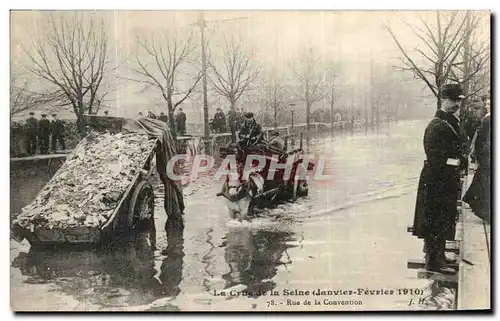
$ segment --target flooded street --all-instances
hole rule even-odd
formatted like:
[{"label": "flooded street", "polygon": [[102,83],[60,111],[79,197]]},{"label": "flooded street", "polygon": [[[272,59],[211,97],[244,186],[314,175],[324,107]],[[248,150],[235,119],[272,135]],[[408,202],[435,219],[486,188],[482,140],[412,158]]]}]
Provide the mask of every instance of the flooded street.
[{"label": "flooded street", "polygon": [[325,173],[333,175],[333,181],[310,181],[308,197],[258,213],[250,222],[241,223],[230,220],[223,199],[215,197],[222,183],[203,180],[192,183],[186,190],[186,205],[183,230],[176,221],[166,222],[161,191],[157,188],[156,209],[156,251],[152,248],[148,232],[140,235],[135,243],[125,248],[106,248],[94,250],[37,250],[11,240],[11,307],[15,310],[105,310],[201,311],[384,310],[405,310],[432,309],[440,292],[450,295],[448,288],[438,288],[430,281],[416,278],[416,271],[407,269],[407,260],[423,258],[422,243],[405,230],[412,221],[418,180],[424,157],[422,139],[426,121],[404,121],[381,128],[379,133],[356,133],[352,136],[315,138],[310,141],[310,152],[327,157]]}]

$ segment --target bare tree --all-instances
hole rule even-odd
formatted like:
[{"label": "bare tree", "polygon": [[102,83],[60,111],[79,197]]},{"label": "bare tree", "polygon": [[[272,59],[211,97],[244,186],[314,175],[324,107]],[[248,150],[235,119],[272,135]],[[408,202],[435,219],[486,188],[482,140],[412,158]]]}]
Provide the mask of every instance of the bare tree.
[{"label": "bare tree", "polygon": [[[10,119],[17,113],[30,108],[31,107],[28,101],[27,89],[28,85],[28,80],[23,81],[19,79],[19,75],[15,72],[11,70],[10,79]],[[22,82],[22,84],[18,83]]]},{"label": "bare tree", "polygon": [[489,88],[490,68],[489,64],[490,60],[490,51],[489,40],[481,41],[476,33],[477,27],[483,16],[476,13],[468,12],[466,18],[466,23],[464,31],[464,43],[461,50],[460,57],[460,62],[456,62],[456,67],[451,70],[450,76],[450,80],[457,82],[463,83],[465,92],[467,97],[475,96]]},{"label": "bare tree", "polygon": [[326,91],[325,95],[326,99],[330,105],[330,114],[331,130],[333,130],[334,114],[334,110],[335,104],[338,99],[339,95],[338,84],[339,83],[338,78],[338,72],[332,67],[327,71],[325,79],[325,83]]},{"label": "bare tree", "polygon": [[309,132],[310,124],[310,109],[314,103],[319,101],[324,98],[325,90],[324,72],[320,69],[321,67],[318,59],[314,56],[312,49],[304,54],[303,53],[299,64],[293,68],[293,72],[300,84],[299,97],[305,102],[306,108],[306,117],[307,129]]},{"label": "bare tree", "polygon": [[279,110],[283,103],[284,99],[285,91],[285,87],[283,83],[283,79],[281,77],[277,76],[275,72],[273,72],[269,79],[265,81],[263,92],[266,105],[272,109],[273,121],[273,125],[276,130],[278,126],[278,120],[277,122],[278,114]]},{"label": "bare tree", "polygon": [[452,71],[454,67],[461,64],[457,60],[461,51],[464,39],[464,33],[466,17],[460,17],[457,11],[448,14],[436,11],[436,28],[419,16],[422,26],[416,26],[406,23],[413,32],[426,46],[426,51],[417,47],[412,50],[417,53],[422,61],[421,64],[417,59],[410,57],[410,51],[404,49],[391,27],[387,24],[385,27],[392,37],[403,56],[400,60],[405,65],[398,68],[409,71],[413,73],[415,77],[424,81],[427,86],[437,99],[437,108],[441,108],[441,100],[440,95],[442,86],[451,80]]},{"label": "bare tree", "polygon": [[48,104],[55,104],[63,98],[58,93],[44,92],[36,92],[29,88],[34,86],[33,85],[30,79],[22,76],[24,75],[16,71],[11,70],[10,79],[10,119],[11,121],[14,115],[23,111],[36,108]]},{"label": "bare tree", "polygon": [[83,15],[75,13],[71,18],[55,18],[51,13],[47,19],[48,27],[38,38],[32,38],[32,51],[24,49],[31,63],[27,67],[32,73],[48,83],[51,87],[46,94],[60,100],[60,106],[71,106],[76,116],[80,132],[83,136],[85,129],[85,121],[83,117],[85,113],[93,114],[97,112],[100,105],[107,93],[102,91],[102,82],[108,68],[108,39],[103,20],[97,21],[94,16],[85,19]]},{"label": "bare tree", "polygon": [[172,130],[176,133],[176,125],[174,119],[174,115],[176,108],[192,95],[197,89],[200,83],[202,76],[202,72],[196,66],[196,58],[194,55],[195,46],[193,40],[193,36],[191,32],[185,37],[174,32],[165,31],[161,31],[156,33],[152,31],[148,37],[137,36],[138,48],[134,58],[139,67],[131,69],[139,78],[128,78],[130,80],[144,84],[143,91],[152,88],[158,91],[167,104],[168,112],[168,117]]},{"label": "bare tree", "polygon": [[241,40],[236,40],[232,37],[230,41],[225,37],[225,43],[223,49],[223,62],[218,66],[211,57],[209,60],[208,67],[211,72],[209,78],[210,83],[215,92],[229,101],[232,110],[234,113],[237,102],[245,91],[249,90],[252,83],[260,73],[260,69],[253,63],[251,56],[245,54],[242,48]]},{"label": "bare tree", "polygon": [[228,39],[224,36],[224,43],[222,59],[222,63],[218,64],[210,57],[208,60],[208,68],[210,72],[208,78],[212,88],[217,94],[227,99],[230,103],[229,120],[230,124],[232,141],[236,142],[236,136],[233,118],[236,113],[236,105],[242,94],[251,89],[252,83],[259,75],[260,69],[254,63],[251,56],[245,54],[242,47],[242,43],[240,39],[236,40],[235,38]]}]

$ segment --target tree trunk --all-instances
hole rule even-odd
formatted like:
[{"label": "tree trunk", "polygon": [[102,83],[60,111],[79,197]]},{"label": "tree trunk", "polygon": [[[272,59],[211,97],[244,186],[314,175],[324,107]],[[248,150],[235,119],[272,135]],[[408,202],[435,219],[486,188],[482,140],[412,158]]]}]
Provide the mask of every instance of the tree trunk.
[{"label": "tree trunk", "polygon": [[440,110],[442,106],[442,100],[441,102],[440,92],[438,93],[437,102],[437,110]]},{"label": "tree trunk", "polygon": [[77,126],[79,133],[82,138],[86,136],[87,135],[86,128],[86,123],[84,118],[82,114],[77,114]]},{"label": "tree trunk", "polygon": [[174,107],[172,102],[170,98],[167,102],[168,106],[168,123],[171,131],[172,137],[173,137],[175,141],[177,137],[177,129],[174,112]]},{"label": "tree trunk", "polygon": [[400,96],[399,92],[398,94],[397,103],[396,103],[394,115],[394,122],[397,123],[399,115]]},{"label": "tree trunk", "polygon": [[307,101],[306,104],[306,125],[307,137],[309,137],[310,125],[310,108],[312,104],[313,103],[311,103]]},{"label": "tree trunk", "polygon": [[[466,33],[464,41],[464,73],[463,78],[466,80],[463,84],[463,88],[465,97],[467,97],[469,93],[470,85],[469,80],[471,72],[470,55],[470,36],[472,31],[471,29],[470,12],[467,12],[466,21]],[[467,99],[464,99],[461,103],[459,111],[459,130],[461,142],[461,152],[463,159],[468,159],[469,149],[469,142],[465,130],[465,120]],[[461,164],[461,170],[466,172],[469,164]]]},{"label": "tree trunk", "polygon": [[87,134],[86,129],[86,125],[87,125],[85,121],[84,114],[83,102],[81,100],[77,102],[74,102],[78,105],[77,106],[74,111],[77,117],[77,126],[79,133],[82,138],[86,136]]},{"label": "tree trunk", "polygon": [[334,103],[333,98],[330,105],[330,114],[331,130],[331,135],[333,135],[334,131]]},{"label": "tree trunk", "polygon": [[278,126],[277,123],[277,106],[275,105],[273,105],[273,109],[274,113],[273,118],[274,116],[274,128],[276,131]]},{"label": "tree trunk", "polygon": [[230,107],[235,117],[230,125],[231,131],[231,139],[232,143],[236,143],[237,139],[236,132],[236,124],[235,122],[239,120],[236,117],[236,101],[233,99],[229,99],[230,101]]}]

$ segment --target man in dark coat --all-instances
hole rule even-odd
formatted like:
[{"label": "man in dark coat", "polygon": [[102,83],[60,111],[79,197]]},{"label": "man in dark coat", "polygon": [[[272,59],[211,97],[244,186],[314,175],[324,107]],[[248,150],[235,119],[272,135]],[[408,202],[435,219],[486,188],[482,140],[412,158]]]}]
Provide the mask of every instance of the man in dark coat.
[{"label": "man in dark coat", "polygon": [[234,131],[237,131],[236,122],[236,112],[232,109],[230,108],[227,115],[227,121],[229,126],[229,130],[231,130],[231,132],[234,128]]},{"label": "man in dark coat", "polygon": [[226,130],[226,118],[224,114],[221,109],[222,108],[217,108],[217,111],[214,116],[214,126],[216,130],[216,132],[221,133],[225,132]]},{"label": "man in dark coat", "polygon": [[473,148],[477,161],[478,166],[473,179],[469,188],[464,196],[463,201],[469,204],[475,215],[482,219],[490,225],[491,205],[490,201],[491,193],[491,119],[490,113],[487,113],[477,131]]},{"label": "man in dark coat", "polygon": [[238,109],[235,113],[236,130],[240,131],[241,125],[242,127],[245,121],[245,117],[242,111],[242,109]]},{"label": "man in dark coat", "polygon": [[49,149],[50,133],[50,121],[46,118],[47,114],[41,114],[42,118],[39,122],[39,132],[40,150],[41,154],[48,154]]},{"label": "man in dark coat", "polygon": [[475,100],[470,104],[465,120],[465,130],[468,138],[471,141],[475,133],[477,128],[481,125],[481,121],[486,114],[486,109],[483,104],[480,100]]},{"label": "man in dark coat", "polygon": [[442,106],[437,112],[426,128],[424,135],[424,148],[427,159],[424,163],[419,182],[413,229],[413,235],[424,239],[426,259],[426,268],[430,271],[445,273],[453,273],[454,271],[445,267],[445,248],[446,240],[454,240],[455,234],[456,220],[458,216],[457,205],[460,187],[459,167],[461,160],[459,128],[459,120],[455,113],[459,110],[461,101],[464,97],[462,87],[457,84],[444,85],[441,91]]},{"label": "man in dark coat", "polygon": [[160,120],[166,123],[168,121],[168,117],[167,114],[166,116],[164,112],[160,112],[159,119]]},{"label": "man in dark coat", "polygon": [[[465,123],[464,125],[466,134],[470,142],[472,142],[474,136],[477,130],[481,124],[482,119],[483,119],[487,112],[483,102],[479,99],[475,99],[470,105],[467,113],[465,119]],[[471,155],[471,160],[474,164],[476,160],[476,156],[473,152]]]},{"label": "man in dark coat", "polygon": [[31,112],[29,113],[30,117],[26,120],[25,128],[26,136],[26,141],[28,154],[33,155],[36,153],[37,149],[38,124],[38,120],[34,117],[35,112]]},{"label": "man in dark coat", "polygon": [[22,125],[18,122],[14,120],[11,124],[10,141],[10,153],[11,157],[13,157],[20,156],[24,149],[20,146],[20,142],[22,139],[26,139],[23,129]]},{"label": "man in dark coat", "polygon": [[253,113],[249,112],[244,115],[245,120],[239,131],[238,136],[240,140],[240,145],[244,146],[248,146],[250,144],[254,145],[254,144],[258,143],[261,138],[263,134],[262,130],[261,125],[257,123],[254,117]]},{"label": "man in dark coat", "polygon": [[184,135],[186,131],[186,116],[182,109],[183,108],[179,108],[179,111],[176,117],[177,133],[180,135]]},{"label": "man in dark coat", "polygon": [[64,128],[62,123],[61,120],[57,119],[57,114],[52,114],[53,119],[50,124],[50,128],[52,141],[52,152],[54,153],[56,152],[57,142],[59,142],[59,144],[62,150],[65,150],[65,143],[63,133]]}]

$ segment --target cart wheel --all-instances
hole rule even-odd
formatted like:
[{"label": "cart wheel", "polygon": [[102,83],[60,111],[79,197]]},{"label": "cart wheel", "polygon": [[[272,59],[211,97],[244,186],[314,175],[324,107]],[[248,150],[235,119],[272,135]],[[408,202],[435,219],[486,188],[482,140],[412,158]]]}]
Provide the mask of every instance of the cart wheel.
[{"label": "cart wheel", "polygon": [[129,222],[129,226],[133,227],[137,226],[141,222],[146,222],[154,217],[154,192],[152,187],[150,183],[146,181],[141,181],[135,189],[130,201],[129,206],[128,218]]},{"label": "cart wheel", "polygon": [[154,193],[151,184],[146,181],[141,181],[134,190],[131,197],[127,214],[122,216],[119,223],[119,230],[122,232],[129,232],[138,226],[141,222],[148,222],[154,218]]}]

